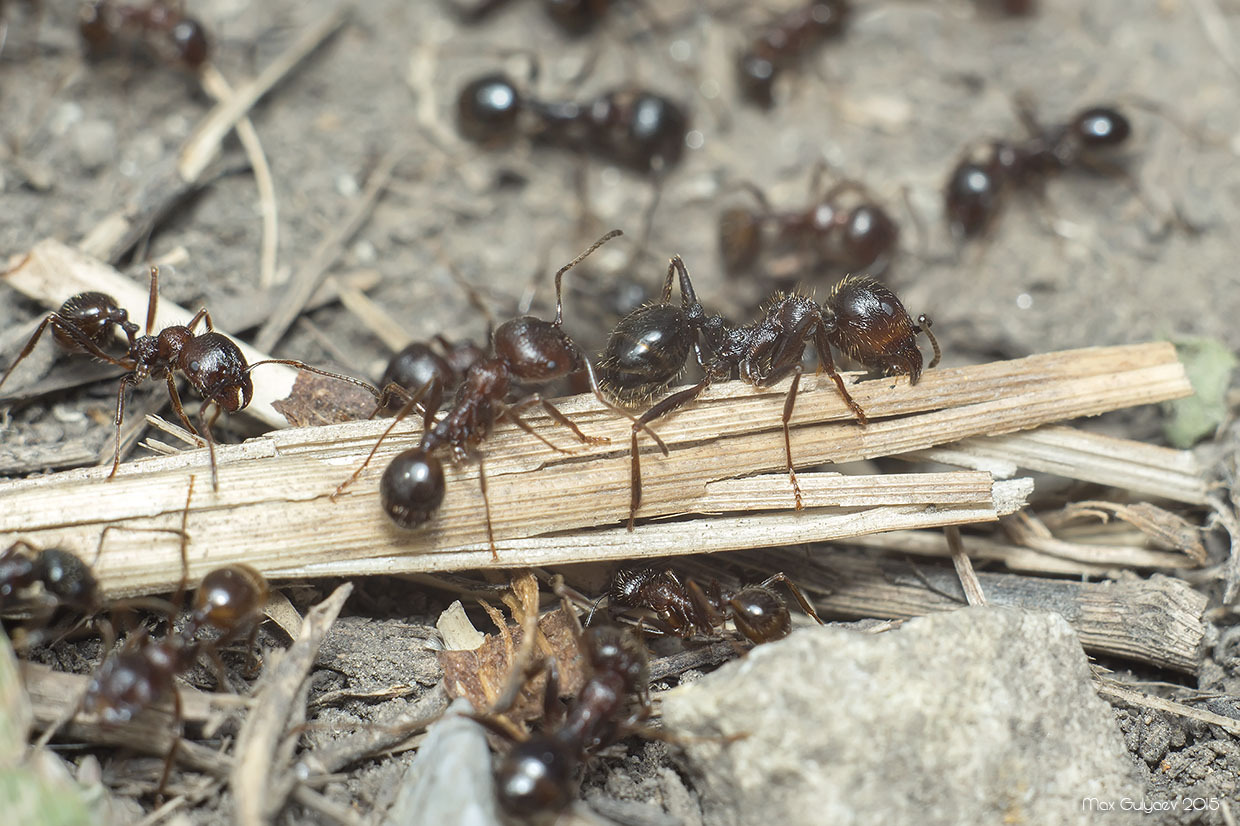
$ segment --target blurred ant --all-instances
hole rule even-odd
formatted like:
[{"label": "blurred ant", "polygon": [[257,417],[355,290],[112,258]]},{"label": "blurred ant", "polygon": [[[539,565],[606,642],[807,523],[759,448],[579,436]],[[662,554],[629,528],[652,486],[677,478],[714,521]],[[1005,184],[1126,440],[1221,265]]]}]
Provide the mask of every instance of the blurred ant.
[{"label": "blurred ant", "polygon": [[1104,172],[1117,172],[1113,159],[1114,151],[1129,139],[1132,130],[1129,120],[1116,109],[1109,106],[1094,106],[1080,111],[1065,123],[1045,128],[1036,122],[1028,105],[1020,103],[1017,111],[1032,136],[1022,141],[994,141],[979,152],[965,155],[952,172],[945,188],[946,215],[952,235],[959,240],[966,240],[983,234],[991,227],[999,212],[1009,189],[1028,189],[1040,194],[1046,180],[1056,173],[1076,168],[1089,168]]},{"label": "blurred ant", "polygon": [[[610,0],[542,0],[543,10],[547,17],[567,35],[577,37],[585,35],[598,26],[607,15],[611,6]],[[468,6],[453,2],[454,9],[466,22],[475,23],[502,7],[508,4],[509,0],[481,0]]]},{"label": "blurred ant", "polygon": [[[437,334],[428,342],[414,341],[395,354],[390,360],[381,378],[379,386],[386,389],[393,384],[403,389],[406,394],[412,394],[422,387],[433,383],[440,390],[437,396],[429,392],[424,398],[424,407],[437,411],[443,402],[443,394],[455,388],[471,367],[486,357],[486,349],[469,340],[454,343]],[[389,396],[399,395],[392,391]]]},{"label": "blurred ant", "polygon": [[664,97],[649,91],[634,89],[615,90],[583,103],[571,101],[549,102],[524,98],[513,81],[503,73],[491,73],[469,82],[458,95],[457,112],[458,131],[469,141],[499,146],[521,135],[574,150],[587,150],[607,160],[640,172],[663,172],[677,163],[683,152],[689,118],[679,105]]},{"label": "blurred ant", "polygon": [[[751,270],[765,249],[790,249],[790,263],[766,268],[774,278],[788,278],[804,271],[816,272],[825,266],[845,273],[863,271],[879,274],[886,269],[897,248],[900,228],[860,182],[842,181],[829,189],[807,209],[782,212],[773,210],[763,192],[750,182],[740,184],[759,203],[758,211],[737,207],[723,211],[719,220],[719,244],[725,268],[731,275]],[[850,206],[841,206],[840,196],[848,192],[855,192],[860,199]],[[816,172],[811,191],[818,191]]]},{"label": "blurred ant", "polygon": [[[23,540],[17,540],[0,555],[0,618],[28,620],[33,626],[47,626],[58,611],[65,610],[79,617],[95,615],[102,604],[99,585],[89,566],[75,554],[58,548],[41,549]],[[20,647],[35,647],[42,636],[25,634]]]},{"label": "blurred ant", "polygon": [[209,57],[210,47],[204,28],[198,20],[183,13],[179,6],[163,0],[154,0],[144,5],[129,4],[112,0],[97,0],[83,6],[79,18],[79,30],[90,57],[97,58],[120,52],[138,52],[146,50],[163,62],[196,71],[204,65]]},{"label": "blurred ant", "polygon": [[[175,681],[195,664],[202,653],[209,654],[217,671],[217,679],[227,686],[218,653],[223,645],[248,634],[251,649],[268,595],[268,584],[257,570],[245,564],[235,564],[209,571],[198,588],[188,621],[179,631],[171,629],[157,640],[144,631],[130,638],[120,650],[107,657],[91,679],[81,703],[81,711],[96,716],[106,725],[123,725],[170,694],[173,701],[174,719],[172,744],[165,758],[157,793],[162,794],[178,749],[183,725],[183,709]],[[210,630],[219,633],[215,639],[203,638],[203,632]]]},{"label": "blurred ant", "polygon": [[737,64],[738,80],[742,95],[753,103],[768,108],[773,105],[772,91],[774,82],[780,72],[794,65],[809,51],[824,41],[842,34],[851,10],[848,0],[815,0],[805,6],[785,13],[769,21],[739,56]]},{"label": "blurred ant", "polygon": [[[592,392],[606,407],[628,418],[635,418],[609,401],[600,388],[593,366],[562,328],[562,276],[605,243],[623,233],[614,229],[555,273],[557,302],[554,322],[524,316],[502,323],[491,338],[494,355],[474,363],[464,374],[451,407],[443,417],[435,422],[433,405],[423,405],[423,433],[417,446],[396,456],[384,472],[380,485],[380,496],[385,513],[400,527],[413,529],[427,522],[437,511],[446,492],[442,464],[434,452],[447,447],[456,462],[465,462],[491,431],[496,421],[505,417],[555,451],[568,453],[540,435],[520,416],[525,410],[538,405],[556,422],[570,430],[579,441],[589,444],[604,443],[607,439],[587,436],[551,403],[535,393],[511,405],[505,402],[513,381],[540,385],[584,370]],[[332,493],[333,500],[360,475],[397,423],[426,398],[442,391],[434,378],[410,397],[389,428],[383,433],[361,466]],[[488,540],[493,556],[497,557],[483,460],[479,454],[479,481],[484,503]],[[656,434],[645,428],[662,448],[663,444]]]},{"label": "blurred ant", "polygon": [[[116,475],[120,460],[121,435],[126,389],[150,379],[165,379],[172,406],[188,431],[199,434],[184,412],[174,377],[179,371],[206,400],[199,412],[201,433],[209,448],[213,489],[219,489],[211,426],[222,410],[233,413],[245,408],[251,401],[254,387],[249,373],[262,364],[282,364],[355,384],[380,398],[378,389],[364,381],[287,359],[267,359],[248,365],[240,349],[232,340],[214,330],[209,312],[204,308],[198,311],[187,325],[172,325],[154,334],[158,295],[158,267],[152,265],[145,335],[137,336],[138,327],[108,294],[89,292],[69,297],[59,310],[46,316],[0,380],[2,387],[17,365],[30,354],[49,325],[58,344],[70,352],[84,352],[100,360],[130,371],[120,379],[117,396],[115,449],[109,480]],[[119,358],[103,350],[113,326],[119,327],[128,340],[127,353]],[[201,321],[208,331],[200,334],[194,331]],[[205,413],[211,405],[215,407],[209,420]]]},{"label": "blurred ant", "polygon": [[736,590],[723,588],[717,580],[712,580],[704,587],[689,577],[682,582],[670,568],[662,571],[646,569],[620,569],[614,574],[607,593],[609,609],[614,614],[626,609],[643,609],[655,615],[657,628],[687,639],[693,635],[718,636],[720,626],[730,619],[741,634],[756,645],[787,637],[791,630],[791,619],[787,606],[770,587],[777,582],[784,583],[805,613],[821,625],[825,624],[798,586],[780,571],[759,584],[744,586]]}]

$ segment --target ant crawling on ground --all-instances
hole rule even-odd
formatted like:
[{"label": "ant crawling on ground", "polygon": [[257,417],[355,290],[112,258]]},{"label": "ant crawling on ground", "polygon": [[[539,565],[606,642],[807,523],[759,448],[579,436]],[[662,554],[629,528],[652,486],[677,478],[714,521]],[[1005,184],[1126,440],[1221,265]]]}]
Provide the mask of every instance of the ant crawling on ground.
[{"label": "ant crawling on ground", "polygon": [[1029,189],[1040,195],[1047,179],[1061,171],[1082,168],[1113,174],[1120,170],[1114,163],[1114,153],[1131,137],[1130,121],[1115,107],[1100,105],[1081,110],[1065,123],[1047,127],[1038,124],[1026,102],[1018,102],[1018,113],[1032,137],[1019,141],[995,140],[978,152],[966,154],[952,172],[945,187],[945,208],[950,230],[957,240],[966,240],[983,234],[990,228],[999,213],[1008,191],[1012,189]]},{"label": "ant crawling on ground", "polygon": [[[535,394],[509,405],[506,400],[513,381],[540,385],[584,370],[592,392],[606,407],[630,419],[636,419],[605,397],[591,363],[562,328],[562,276],[605,243],[623,233],[614,229],[555,273],[556,309],[554,322],[526,316],[506,321],[495,329],[491,342],[494,355],[474,363],[463,375],[451,408],[437,422],[433,405],[423,405],[423,433],[417,446],[396,456],[385,471],[379,487],[383,509],[400,528],[415,528],[427,522],[437,511],[446,493],[442,464],[434,453],[448,447],[455,461],[462,462],[470,457],[474,448],[488,436],[497,420],[507,418],[554,450],[568,453],[533,430],[520,413],[537,405],[584,444],[607,441],[586,435],[550,402]],[[410,396],[390,427],[385,430],[364,462],[332,495],[333,500],[358,478],[397,423],[424,400],[443,392],[434,378]],[[483,459],[478,455],[479,478],[485,510],[488,543],[497,559]],[[663,447],[659,437],[643,425],[644,429]],[[393,387],[385,387],[381,407]]]},{"label": "ant crawling on ground", "polygon": [[211,48],[204,28],[198,20],[183,13],[179,6],[164,0],[154,0],[142,5],[108,0],[96,0],[83,6],[79,18],[79,30],[89,55],[93,58],[124,52],[148,51],[160,61],[195,71],[205,65]]},{"label": "ant crawling on ground", "polygon": [[521,135],[568,149],[589,151],[607,160],[640,172],[663,172],[678,162],[684,149],[689,117],[678,104],[653,92],[628,88],[611,91],[587,102],[564,101],[550,102],[524,97],[512,80],[503,73],[491,73],[467,83],[458,96],[457,111],[458,131],[468,140],[489,145],[501,145]]},{"label": "ant crawling on ground", "polygon": [[[138,327],[110,295],[94,292],[81,293],[68,299],[59,310],[46,316],[0,380],[2,387],[16,366],[30,354],[49,325],[58,344],[70,353],[86,353],[97,359],[130,371],[121,378],[117,394],[115,450],[109,480],[116,475],[120,461],[121,435],[126,389],[150,379],[165,379],[172,406],[187,430],[198,435],[183,409],[175,380],[179,371],[206,400],[199,412],[201,434],[209,448],[213,490],[219,488],[211,426],[222,410],[232,414],[248,406],[254,390],[250,372],[263,364],[282,364],[355,384],[379,398],[379,389],[362,380],[312,367],[294,359],[267,359],[248,365],[239,347],[225,335],[214,331],[209,311],[200,308],[187,325],[173,325],[154,333],[158,296],[158,267],[152,265],[145,335],[138,336]],[[125,356],[116,357],[103,350],[115,326],[127,337],[128,347]],[[200,323],[205,323],[206,333],[194,332]],[[205,411],[214,405],[209,419]]]},{"label": "ant crawling on ground", "polygon": [[[800,292],[776,293],[757,322],[734,326],[717,316],[709,317],[697,301],[683,261],[677,256],[671,259],[662,303],[641,307],[616,326],[600,361],[601,376],[617,398],[637,401],[652,397],[679,375],[691,347],[705,375],[698,383],[661,399],[634,422],[631,445],[631,500],[628,527],[632,531],[641,498],[640,458],[637,448],[637,430],[691,402],[715,381],[726,380],[735,370],[744,381],[756,387],[769,387],[791,373],[794,377],[787,393],[782,419],[788,471],[798,511],[803,503],[792,459],[790,427],[806,347],[812,342],[819,360],[819,368],[832,378],[841,397],[862,426],[868,421],[864,410],[853,400],[833,363],[831,345],[872,371],[890,375],[909,375],[911,385],[919,380],[924,364],[915,336],[923,332],[930,338],[935,355],[929,366],[936,366],[942,354],[931,330],[931,319],[923,313],[915,324],[895,294],[880,282],[865,276],[848,276],[836,284],[823,304]],[[679,273],[682,304],[678,313],[669,303],[673,273]]]},{"label": "ant crawling on ground", "polygon": [[[775,279],[788,279],[805,272],[816,272],[827,267],[844,273],[862,271],[881,273],[886,269],[898,246],[899,227],[884,208],[874,200],[865,186],[858,182],[845,180],[831,187],[807,209],[779,212],[772,208],[763,192],[751,183],[745,182],[740,186],[757,201],[758,210],[735,207],[724,211],[719,218],[719,245],[725,269],[732,275],[751,270],[764,251],[787,252],[762,269]],[[841,204],[841,196],[851,191],[858,199],[850,205]],[[811,192],[818,192],[819,166],[811,185]]]},{"label": "ant crawling on ground", "polygon": [[614,615],[630,609],[640,609],[654,613],[656,628],[687,639],[695,634],[718,636],[720,627],[729,619],[743,636],[757,645],[786,637],[791,632],[791,618],[786,604],[770,587],[778,582],[783,583],[793,595],[804,612],[819,624],[825,624],[798,586],[781,572],[774,574],[759,584],[744,586],[738,589],[726,589],[715,579],[704,587],[691,577],[683,581],[671,570],[621,569],[614,574],[607,593],[609,610]]},{"label": "ant crawling on ground", "polygon": [[815,0],[807,5],[779,16],[768,22],[739,56],[737,63],[738,79],[742,95],[751,102],[769,109],[773,104],[772,87],[780,72],[795,65],[806,53],[826,40],[842,34],[851,10],[848,0]]}]

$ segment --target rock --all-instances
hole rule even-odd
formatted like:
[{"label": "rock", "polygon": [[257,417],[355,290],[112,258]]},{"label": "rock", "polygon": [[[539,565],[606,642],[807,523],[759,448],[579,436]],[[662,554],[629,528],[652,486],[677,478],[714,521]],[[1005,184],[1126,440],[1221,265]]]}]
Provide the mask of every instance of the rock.
[{"label": "rock", "polygon": [[740,736],[736,741],[690,739],[683,743],[686,767],[697,781],[707,824],[833,824],[893,824],[1098,823],[1098,811],[1113,808],[1105,823],[1135,822],[1143,788],[1132,766],[1110,707],[1094,693],[1085,655],[1074,632],[1060,616],[986,607],[918,618],[887,634],[870,635],[831,627],[800,630],[781,642],[761,646],[702,680],[669,693],[662,702],[667,732],[701,738]]}]

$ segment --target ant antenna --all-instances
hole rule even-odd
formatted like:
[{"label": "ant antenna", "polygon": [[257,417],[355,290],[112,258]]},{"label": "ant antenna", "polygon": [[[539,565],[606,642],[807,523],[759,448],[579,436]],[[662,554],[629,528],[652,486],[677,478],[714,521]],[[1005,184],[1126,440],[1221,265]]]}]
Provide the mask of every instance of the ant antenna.
[{"label": "ant antenna", "polygon": [[616,237],[623,235],[623,230],[615,229],[603,236],[587,249],[561,268],[555,275],[555,282],[557,299],[555,319],[552,325],[559,328],[562,324],[562,275],[586,258],[604,244]]}]

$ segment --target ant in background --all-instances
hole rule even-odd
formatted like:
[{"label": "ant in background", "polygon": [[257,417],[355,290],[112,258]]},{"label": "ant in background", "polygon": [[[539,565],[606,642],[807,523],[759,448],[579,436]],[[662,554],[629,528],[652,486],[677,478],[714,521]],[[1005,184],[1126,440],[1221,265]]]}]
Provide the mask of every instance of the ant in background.
[{"label": "ant in background", "polygon": [[646,569],[619,569],[614,575],[607,591],[609,610],[614,614],[629,609],[643,609],[655,615],[657,628],[686,639],[697,633],[707,636],[718,636],[720,626],[730,619],[741,634],[756,645],[787,637],[791,630],[791,618],[786,604],[770,587],[777,582],[783,583],[794,596],[804,612],[821,625],[825,624],[798,586],[780,571],[759,584],[744,586],[738,589],[726,589],[715,579],[704,587],[692,578],[681,579],[670,569],[661,570]]},{"label": "ant in background", "polygon": [[130,4],[113,0],[97,0],[83,6],[79,18],[79,30],[90,57],[96,58],[119,53],[149,52],[160,61],[194,71],[202,67],[209,57],[210,47],[204,28],[198,20],[185,14],[175,5],[163,0],[154,0],[144,5]]},{"label": "ant in background", "polygon": [[1113,158],[1115,151],[1129,139],[1132,130],[1129,120],[1114,107],[1094,106],[1080,111],[1065,123],[1044,127],[1037,123],[1029,105],[1018,103],[1018,113],[1032,137],[1019,141],[994,141],[977,153],[966,154],[952,172],[945,188],[946,215],[952,235],[958,240],[966,240],[983,234],[990,228],[999,213],[1008,191],[1012,189],[1029,189],[1040,195],[1047,179],[1059,172],[1079,168],[1088,168],[1107,173],[1118,171]]},{"label": "ant in background", "polygon": [[[75,554],[58,548],[41,549],[23,540],[17,540],[0,555],[0,618],[25,620],[42,629],[49,625],[57,611],[65,610],[80,618],[95,615],[103,603],[97,581],[90,567]],[[41,641],[43,633],[24,634],[19,647],[32,648]],[[11,634],[17,643],[17,635]]]},{"label": "ant in background", "polygon": [[[122,725],[170,694],[173,700],[174,720],[172,744],[164,762],[157,794],[162,794],[179,745],[183,720],[181,700],[175,685],[176,678],[189,670],[204,652],[210,656],[222,685],[227,686],[217,652],[224,645],[248,634],[251,649],[268,595],[268,584],[257,570],[245,564],[233,564],[209,572],[198,588],[188,621],[179,631],[170,629],[161,639],[155,639],[144,631],[130,638],[122,648],[105,659],[89,683],[81,704],[82,712],[97,716],[106,725]],[[219,635],[214,639],[203,638],[203,632],[211,630]]]},{"label": "ant in background", "polygon": [[[842,181],[829,189],[807,209],[779,212],[774,210],[761,190],[747,181],[740,186],[757,201],[759,209],[731,208],[721,213],[718,226],[720,250],[726,271],[734,275],[752,269],[763,251],[786,253],[764,268],[773,279],[788,279],[806,271],[815,273],[826,267],[846,273],[861,271],[880,273],[886,269],[897,248],[900,228],[860,182]],[[840,196],[850,191],[859,197],[851,206],[842,206]],[[819,176],[822,170],[820,165],[814,175],[810,190],[817,193]]]},{"label": "ant in background", "polygon": [[[574,37],[582,36],[594,30],[608,14],[611,6],[610,0],[542,0],[543,10],[547,17],[567,35]],[[467,22],[476,23],[500,8],[508,4],[509,0],[482,0],[471,5],[452,4],[456,12]]]},{"label": "ant in background", "polygon": [[[176,386],[176,373],[181,372],[206,401],[199,411],[201,434],[209,448],[213,489],[219,489],[211,426],[222,410],[232,414],[248,406],[254,392],[250,371],[264,364],[282,364],[355,384],[379,398],[379,390],[367,382],[288,359],[267,359],[248,365],[241,351],[230,338],[214,331],[209,311],[200,308],[187,325],[173,325],[154,333],[158,296],[158,267],[152,265],[145,335],[137,336],[138,327],[108,294],[89,292],[69,297],[59,310],[46,316],[0,380],[2,387],[16,366],[30,354],[49,325],[58,344],[70,352],[81,352],[129,371],[121,378],[117,394],[115,450],[109,480],[116,475],[120,460],[121,436],[126,389],[150,379],[165,379],[172,406],[188,431],[199,436],[185,413]],[[117,358],[103,349],[113,327],[119,327],[129,343],[126,355]],[[208,331],[200,334],[194,330],[202,322]],[[205,411],[214,405],[209,419]]]},{"label": "ant in background", "polygon": [[457,111],[458,130],[465,139],[490,146],[502,145],[520,136],[571,149],[589,151],[609,161],[643,173],[665,171],[678,162],[684,149],[689,117],[678,104],[653,92],[635,89],[618,89],[582,103],[572,101],[548,102],[524,97],[510,78],[503,73],[491,73],[467,83],[458,96]]},{"label": "ant in background", "polygon": [[743,97],[755,104],[768,108],[773,105],[772,87],[780,72],[795,65],[809,51],[828,39],[842,35],[851,10],[848,0],[816,0],[803,7],[787,12],[768,22],[739,56],[737,62],[738,80]]},{"label": "ant in background", "polygon": [[[605,243],[623,233],[614,229],[555,273],[556,309],[554,322],[526,316],[503,322],[492,335],[493,355],[474,363],[464,374],[451,407],[441,419],[434,421],[435,408],[424,405],[423,433],[418,446],[397,455],[384,472],[379,488],[383,510],[400,527],[413,529],[427,522],[437,511],[446,493],[442,463],[433,453],[444,448],[449,448],[455,461],[464,462],[475,453],[473,449],[488,436],[497,420],[505,417],[554,450],[568,453],[536,432],[521,416],[521,412],[538,405],[556,422],[570,430],[579,441],[589,444],[607,440],[587,436],[552,404],[535,393],[511,405],[505,402],[513,381],[540,385],[584,370],[593,394],[608,408],[628,418],[635,418],[609,401],[600,388],[593,366],[562,328],[562,276]],[[332,493],[333,500],[360,475],[397,423],[424,399],[442,391],[434,379],[410,396],[390,427],[380,437],[362,465]],[[493,556],[497,557],[483,460],[479,454],[479,481],[484,503],[488,540]],[[646,428],[664,450],[661,439]]]}]

